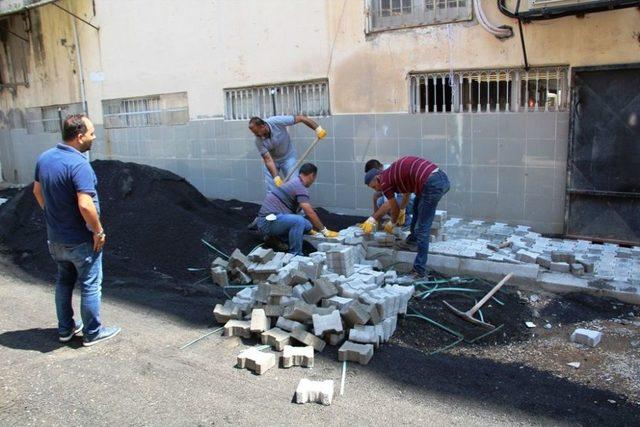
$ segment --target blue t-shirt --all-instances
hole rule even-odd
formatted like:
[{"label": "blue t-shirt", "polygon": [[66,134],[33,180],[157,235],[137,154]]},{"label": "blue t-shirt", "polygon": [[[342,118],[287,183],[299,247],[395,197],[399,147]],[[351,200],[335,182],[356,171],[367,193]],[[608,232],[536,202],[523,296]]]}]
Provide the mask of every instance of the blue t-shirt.
[{"label": "blue t-shirt", "polygon": [[98,212],[100,212],[98,195],[96,190],[97,180],[95,173],[84,154],[65,144],[58,144],[57,146],[42,153],[38,159],[35,171],[35,181],[40,183],[45,203],[44,213],[46,222],[48,239],[52,242],[70,244],[89,242],[93,241],[93,233],[88,227],[79,210],[76,193],[81,192],[91,195]]},{"label": "blue t-shirt", "polygon": [[298,212],[300,203],[308,203],[310,200],[308,188],[304,186],[299,176],[284,183],[281,187],[277,187],[272,191],[268,193],[263,203],[259,212],[259,216],[264,217],[270,214],[294,214]]},{"label": "blue t-shirt", "polygon": [[274,116],[266,119],[265,121],[269,127],[271,135],[269,138],[256,137],[255,142],[257,149],[262,157],[268,152],[275,161],[279,161],[294,155],[295,157],[295,149],[288,134],[287,127],[295,124],[295,116]]}]

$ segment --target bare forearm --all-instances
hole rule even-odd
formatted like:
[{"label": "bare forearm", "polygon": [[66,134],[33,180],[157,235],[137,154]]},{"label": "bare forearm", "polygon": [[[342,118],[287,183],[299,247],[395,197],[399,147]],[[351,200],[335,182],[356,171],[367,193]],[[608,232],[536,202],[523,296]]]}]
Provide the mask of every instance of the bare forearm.
[{"label": "bare forearm", "polygon": [[389,200],[387,200],[378,208],[372,216],[376,221],[380,221],[380,219],[384,217],[389,211],[390,207],[389,206]]},{"label": "bare forearm", "polygon": [[265,165],[273,178],[274,178],[279,175],[275,164],[271,156],[266,156],[268,157],[263,158]]},{"label": "bare forearm", "polygon": [[302,208],[306,215],[309,220],[312,224],[316,230],[322,230],[325,228],[323,224],[320,220],[313,208],[309,205],[303,205]]},{"label": "bare forearm", "polygon": [[90,198],[85,198],[80,201],[78,205],[81,215],[91,230],[95,233],[98,233],[104,230],[103,229],[99,217],[98,213],[92,199]]},{"label": "bare forearm", "polygon": [[44,210],[45,206],[45,202],[44,197],[43,197],[40,183],[36,181],[34,184],[33,193],[40,208]]},{"label": "bare forearm", "polygon": [[401,210],[405,209],[409,202],[411,193],[404,193],[403,195],[403,199],[401,203],[400,210]]},{"label": "bare forearm", "polygon": [[300,122],[304,123],[306,126],[313,130],[315,130],[319,125],[313,120],[308,117],[304,116],[297,116]]}]

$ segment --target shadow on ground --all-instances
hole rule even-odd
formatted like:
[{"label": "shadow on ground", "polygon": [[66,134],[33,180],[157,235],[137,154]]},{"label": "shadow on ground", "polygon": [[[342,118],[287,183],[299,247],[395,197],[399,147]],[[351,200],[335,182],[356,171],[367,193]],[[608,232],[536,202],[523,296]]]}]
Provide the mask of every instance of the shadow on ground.
[{"label": "shadow on ground", "polygon": [[19,350],[36,351],[42,353],[48,353],[64,347],[78,348],[82,347],[80,339],[74,338],[70,342],[65,344],[61,343],[57,340],[57,329],[53,328],[33,328],[31,329],[10,331],[0,334],[0,346]]}]

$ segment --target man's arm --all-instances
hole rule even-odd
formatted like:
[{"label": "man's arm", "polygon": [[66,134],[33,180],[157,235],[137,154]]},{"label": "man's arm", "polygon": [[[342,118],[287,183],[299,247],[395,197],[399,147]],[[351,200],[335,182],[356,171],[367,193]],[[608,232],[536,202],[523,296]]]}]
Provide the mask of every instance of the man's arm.
[{"label": "man's arm", "polygon": [[323,224],[320,220],[310,203],[300,203],[301,209],[305,212],[306,216],[312,224],[316,230],[322,231],[325,228]]},{"label": "man's arm", "polygon": [[377,201],[381,195],[382,194],[378,191],[374,191],[372,200],[372,204],[373,208],[372,212],[376,212],[378,208],[377,205]]},{"label": "man's arm", "polygon": [[400,210],[404,210],[408,204],[410,200],[411,193],[405,193],[404,192],[403,197],[400,207]]},{"label": "man's arm", "polygon": [[38,181],[34,181],[34,185],[33,192],[35,198],[36,198],[37,202],[41,208],[42,209],[44,210],[45,206],[45,202],[44,198],[42,194],[42,189],[40,184]]},{"label": "man's arm", "polygon": [[301,122],[311,129],[314,130],[319,139],[323,139],[326,135],[326,131],[313,120],[306,116],[300,115],[295,115],[294,118],[294,123],[296,124]]},{"label": "man's arm", "polygon": [[93,232],[94,246],[94,251],[99,252],[105,244],[105,238],[104,231],[99,218],[95,205],[91,196],[87,193],[77,192],[77,202],[80,213],[83,218]]},{"label": "man's arm", "polygon": [[263,160],[265,165],[269,171],[272,177],[274,178],[278,176],[278,172],[274,161],[270,154],[267,152],[266,154],[262,155]]},{"label": "man's arm", "polygon": [[391,213],[391,220],[393,224],[397,222],[400,209],[394,197],[387,199],[387,201],[371,216],[377,221],[381,221],[379,220],[385,216],[390,210]]}]

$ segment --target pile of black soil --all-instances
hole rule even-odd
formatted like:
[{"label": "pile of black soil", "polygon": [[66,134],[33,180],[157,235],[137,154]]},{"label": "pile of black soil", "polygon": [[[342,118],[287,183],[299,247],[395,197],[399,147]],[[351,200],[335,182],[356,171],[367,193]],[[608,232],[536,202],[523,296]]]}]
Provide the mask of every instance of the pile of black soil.
[{"label": "pile of black soil", "polygon": [[[482,338],[480,337],[492,330],[468,322],[455,315],[443,304],[444,300],[463,312],[468,310],[491,289],[492,285],[478,279],[468,283],[461,284],[439,285],[440,288],[449,287],[476,289],[482,292],[467,293],[443,291],[433,293],[426,299],[415,297],[409,302],[409,313],[418,313],[464,337],[462,345],[468,344],[475,339],[473,345],[494,345],[529,340],[531,333],[523,322],[532,320],[532,310],[527,301],[519,297],[516,291],[510,288],[504,287],[494,296],[504,305],[501,305],[494,300],[489,300],[481,309],[484,321],[500,329]],[[398,318],[398,328],[392,340],[398,344],[428,352],[432,352],[458,340],[457,336],[421,318],[406,316]],[[475,317],[480,318],[477,312]]]},{"label": "pile of black soil", "polygon": [[[229,255],[236,247],[246,253],[262,241],[259,235],[245,228],[256,215],[259,205],[234,201],[210,201],[183,178],[168,171],[140,164],[115,161],[93,161],[92,165],[98,178],[98,188],[101,204],[101,216],[107,236],[104,258],[105,274],[114,277],[139,277],[149,279],[173,279],[183,282],[201,278],[206,272],[195,274],[186,270],[190,267],[201,268],[208,266],[217,255],[201,243],[202,238]],[[49,256],[46,244],[46,232],[43,214],[37,205],[30,185],[22,189],[0,208],[0,245],[22,269],[36,276],[50,279],[55,270],[55,265]],[[329,228],[341,228],[361,220],[360,218],[338,215],[319,210],[322,219]]]},{"label": "pile of black soil", "polygon": [[14,187],[10,187],[8,188],[0,189],[0,198],[10,199],[14,197],[20,190],[20,188]]},{"label": "pile of black soil", "polygon": [[556,323],[569,324],[594,320],[599,319],[610,319],[624,317],[628,317],[629,314],[638,315],[640,307],[633,305],[624,303],[610,298],[599,296],[594,296],[582,293],[569,293],[553,299],[540,310],[540,317]]}]

